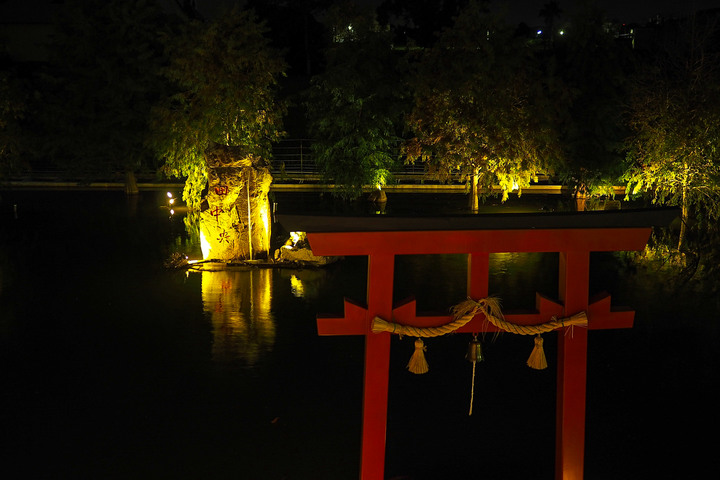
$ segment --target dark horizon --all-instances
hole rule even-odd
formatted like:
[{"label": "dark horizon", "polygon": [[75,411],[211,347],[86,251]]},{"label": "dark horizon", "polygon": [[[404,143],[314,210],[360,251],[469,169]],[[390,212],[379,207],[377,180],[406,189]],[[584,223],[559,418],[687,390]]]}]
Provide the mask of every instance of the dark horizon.
[{"label": "dark horizon", "polygon": [[[644,23],[658,16],[667,18],[687,16],[693,12],[720,8],[720,0],[689,0],[682,2],[674,0],[587,0],[597,5],[606,12],[608,19],[622,23]],[[48,9],[54,2],[50,0],[0,0],[0,23],[25,23],[44,22],[50,19],[52,7]],[[549,0],[491,0],[492,8],[498,12],[505,12],[509,21],[514,24],[525,23],[529,25],[541,25],[543,20],[538,13]],[[213,17],[235,4],[244,4],[245,0],[196,0],[198,10],[207,17]],[[560,21],[564,21],[576,11],[583,2],[565,0],[557,2],[561,10]],[[354,0],[360,4],[365,4],[377,7],[384,0]],[[158,0],[159,4],[171,9],[176,9],[175,0]]]}]

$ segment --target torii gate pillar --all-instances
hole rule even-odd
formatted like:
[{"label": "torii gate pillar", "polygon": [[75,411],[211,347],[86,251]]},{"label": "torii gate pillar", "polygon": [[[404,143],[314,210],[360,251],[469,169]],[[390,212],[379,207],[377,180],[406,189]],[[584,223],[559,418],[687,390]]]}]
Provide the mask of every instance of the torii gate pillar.
[{"label": "torii gate pillar", "polygon": [[[371,321],[364,321],[365,352],[363,415],[362,452],[360,479],[382,479],[384,475],[384,465],[387,412],[387,403],[389,383],[390,335],[374,335],[370,330]],[[384,318],[392,318],[392,305],[394,270],[394,256],[386,254],[370,254],[368,258],[367,318],[371,319],[377,316]],[[382,462],[370,460],[383,458]],[[367,455],[368,461],[364,461]]]},{"label": "torii gate pillar", "polygon": [[[678,214],[677,209],[646,210],[562,214],[478,215],[436,218],[279,216],[281,224],[289,231],[305,231],[314,255],[368,255],[367,307],[362,307],[345,299],[345,314],[340,318],[317,317],[319,335],[340,335],[353,334],[365,336],[365,357],[361,469],[360,480],[376,480],[384,478],[390,350],[390,334],[371,332],[372,319],[377,316],[397,323],[419,327],[439,326],[450,322],[448,317],[416,316],[414,301],[392,308],[395,255],[468,253],[468,294],[476,299],[487,296],[489,252],[559,252],[559,304],[538,295],[536,313],[505,315],[510,323],[533,325],[548,322],[552,316],[569,316],[585,311],[588,317],[588,328],[577,328],[569,335],[558,335],[556,470],[556,480],[582,480],[584,473],[585,416],[588,329],[632,327],[634,311],[611,311],[609,294],[592,303],[589,299],[589,260],[591,251],[641,250],[645,246],[652,226],[669,224]],[[486,323],[482,313],[456,332],[496,331],[495,327]]]},{"label": "torii gate pillar", "polygon": [[[588,329],[577,328],[569,335],[558,334],[556,433],[556,479],[583,479],[585,431],[586,382]],[[566,251],[559,254],[559,299],[564,305],[564,312],[575,312],[588,311],[589,295],[589,251]]]}]

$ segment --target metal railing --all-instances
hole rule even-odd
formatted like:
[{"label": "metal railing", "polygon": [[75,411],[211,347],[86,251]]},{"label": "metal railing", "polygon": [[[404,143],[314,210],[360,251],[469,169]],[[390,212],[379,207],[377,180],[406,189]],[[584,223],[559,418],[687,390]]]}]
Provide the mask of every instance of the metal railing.
[{"label": "metal railing", "polygon": [[318,174],[318,170],[311,153],[311,145],[312,141],[308,139],[285,139],[273,145],[272,150],[273,155],[271,169],[273,173],[314,174]]},{"label": "metal railing", "polygon": [[[274,184],[310,184],[323,182],[323,177],[314,160],[311,147],[312,139],[285,139],[274,144],[272,148],[272,158],[270,166]],[[84,180],[60,171],[42,171],[34,170],[5,179],[15,184],[60,184],[76,182],[80,186],[94,184],[101,186],[108,182],[117,183],[124,183],[124,172],[109,173],[102,178],[94,178],[90,180]],[[434,185],[443,183],[427,175],[424,163],[418,162],[414,164],[405,164],[393,171],[390,185]],[[182,182],[178,179],[163,179],[152,170],[136,174],[137,183],[157,183]],[[464,185],[458,176],[450,180],[449,185]],[[545,177],[541,183],[548,183]]]},{"label": "metal railing", "polygon": [[[286,139],[275,144],[272,149],[273,157],[271,167],[272,174],[277,177],[277,180],[282,181],[283,177],[300,177],[305,176],[311,178],[320,178],[321,174],[314,160],[311,149],[312,139]],[[425,165],[419,162],[414,164],[405,164],[400,168],[391,172],[398,182],[407,179],[418,179],[425,174]]]}]

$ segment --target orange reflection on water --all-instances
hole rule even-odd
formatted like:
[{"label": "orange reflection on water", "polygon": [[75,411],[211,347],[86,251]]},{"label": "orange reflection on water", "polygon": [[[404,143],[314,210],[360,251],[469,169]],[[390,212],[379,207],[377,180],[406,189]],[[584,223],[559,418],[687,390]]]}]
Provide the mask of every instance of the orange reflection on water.
[{"label": "orange reflection on water", "polygon": [[272,288],[272,269],[251,269],[242,271],[223,270],[202,272],[202,297],[204,310],[211,317],[213,334],[212,359],[218,362],[225,363],[241,361],[248,365],[254,365],[263,354],[272,350],[275,339],[275,320],[271,310]]}]

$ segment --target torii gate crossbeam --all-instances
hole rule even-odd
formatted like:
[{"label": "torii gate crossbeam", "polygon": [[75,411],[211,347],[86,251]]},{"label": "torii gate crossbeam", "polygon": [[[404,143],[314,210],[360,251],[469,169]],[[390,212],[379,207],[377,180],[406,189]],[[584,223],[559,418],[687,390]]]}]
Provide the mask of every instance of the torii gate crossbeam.
[{"label": "torii gate crossbeam", "polygon": [[[376,480],[384,477],[390,350],[390,333],[374,334],[369,327],[376,316],[398,323],[420,327],[443,325],[449,321],[449,316],[431,317],[416,316],[414,301],[392,308],[395,255],[468,253],[468,295],[476,299],[486,297],[488,293],[489,254],[503,252],[559,252],[559,303],[538,295],[534,313],[506,315],[508,321],[518,324],[533,325],[546,322],[553,316],[570,316],[585,310],[588,317],[588,329],[578,328],[572,336],[558,335],[556,441],[556,479],[579,480],[583,478],[584,458],[587,351],[588,330],[606,328],[628,328],[632,326],[634,311],[610,309],[610,297],[606,295],[591,303],[589,297],[589,252],[601,251],[642,250],[647,242],[652,226],[669,224],[677,215],[677,208],[633,211],[518,215],[482,215],[435,218],[278,216],[280,223],[289,231],[305,231],[314,254],[326,256],[366,255],[368,259],[367,296],[365,307],[345,299],[344,315],[339,318],[317,316],[319,335],[340,335],[357,334],[365,336],[365,356],[361,471],[360,480]],[[479,313],[458,332],[495,331]]]}]

